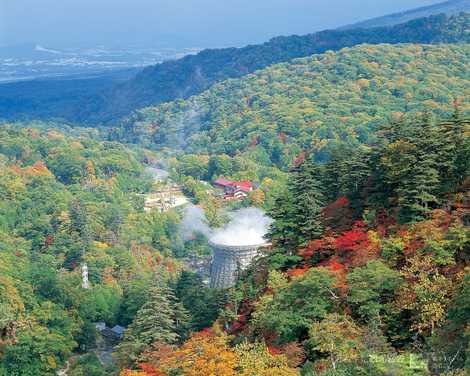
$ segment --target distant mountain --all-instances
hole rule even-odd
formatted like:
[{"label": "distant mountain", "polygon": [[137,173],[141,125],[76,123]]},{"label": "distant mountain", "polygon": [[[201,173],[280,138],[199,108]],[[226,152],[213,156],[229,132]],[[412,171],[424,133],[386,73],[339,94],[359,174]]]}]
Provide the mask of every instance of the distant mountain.
[{"label": "distant mountain", "polygon": [[440,3],[393,14],[379,17],[346,26],[340,29],[370,28],[375,27],[390,26],[406,22],[415,19],[429,16],[439,14],[456,15],[462,12],[470,12],[470,0],[451,0]]},{"label": "distant mountain", "polygon": [[[367,29],[341,30],[327,30],[303,36],[278,37],[260,45],[253,45],[242,48],[208,49],[194,55],[148,67],[132,78],[109,89],[98,91],[93,95],[89,92],[84,102],[82,97],[69,103],[70,108],[66,120],[91,124],[113,122],[137,109],[179,99],[186,99],[207,90],[215,83],[231,78],[238,78],[276,63],[287,62],[295,58],[304,57],[330,50],[335,51],[360,44],[387,44],[410,43],[428,44],[470,42],[470,14],[462,14],[450,17],[442,14],[434,16],[413,20],[403,24]],[[45,85],[42,100],[38,100],[36,96],[17,102],[15,107],[5,107],[6,103],[11,106],[11,85],[7,93],[0,84],[0,114],[12,113],[16,116],[34,116],[39,112],[44,117],[52,117],[63,116],[63,112],[53,103],[57,95],[53,92],[49,92],[49,87]],[[41,89],[36,86],[36,93]]]},{"label": "distant mountain", "polygon": [[117,87],[101,99],[102,111],[97,114],[92,114],[88,120],[99,121],[109,121],[124,116],[135,109],[177,99],[186,99],[207,89],[215,83],[230,78],[237,78],[276,63],[289,61],[293,59],[365,43],[372,44],[388,43],[392,44],[403,43],[421,43],[426,44],[443,43],[470,42],[470,14],[449,17],[440,15],[415,20],[395,26],[369,29],[345,30],[327,30],[303,36],[278,37],[260,45],[253,45],[242,48],[213,49],[205,50],[196,55],[188,56],[176,61],[169,61],[145,69],[133,79]]},{"label": "distant mountain", "polygon": [[247,160],[268,166],[274,165],[286,169],[303,150],[316,150],[318,159],[322,159],[337,145],[344,142],[353,147],[374,141],[373,131],[391,118],[399,119],[405,114],[413,114],[428,110],[442,117],[450,116],[454,110],[454,99],[459,99],[462,112],[470,116],[470,98],[465,94],[469,87],[470,44],[451,44],[429,45],[405,44],[396,45],[385,44],[381,45],[363,45],[276,64],[239,79],[232,79],[216,84],[202,94],[189,98],[139,110],[115,132],[116,139],[159,149],[181,150],[198,155],[224,154],[236,159],[245,154]]},{"label": "distant mountain", "polygon": [[109,91],[121,82],[129,80],[140,70],[133,68],[129,69],[104,72],[94,75],[83,75],[57,78],[37,79],[26,81],[20,81],[0,84],[0,118],[10,120],[20,120],[42,119],[53,120],[58,119],[75,120],[84,117],[80,108],[84,108],[82,112],[87,114],[100,111],[99,107],[92,106],[99,103],[89,98],[96,98],[97,93]]}]

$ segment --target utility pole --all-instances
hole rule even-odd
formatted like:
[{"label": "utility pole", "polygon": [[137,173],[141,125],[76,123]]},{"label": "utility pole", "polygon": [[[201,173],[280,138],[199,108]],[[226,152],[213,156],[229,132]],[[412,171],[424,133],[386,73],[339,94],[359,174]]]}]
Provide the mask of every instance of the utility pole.
[{"label": "utility pole", "polygon": [[82,288],[84,289],[88,289],[89,287],[88,271],[88,267],[85,261],[82,265],[81,269],[82,271]]}]

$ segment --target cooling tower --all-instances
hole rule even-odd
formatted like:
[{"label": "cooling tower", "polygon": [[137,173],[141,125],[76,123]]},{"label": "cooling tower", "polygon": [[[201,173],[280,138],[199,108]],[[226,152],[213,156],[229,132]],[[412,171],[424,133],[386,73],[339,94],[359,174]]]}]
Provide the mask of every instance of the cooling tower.
[{"label": "cooling tower", "polygon": [[235,285],[241,272],[244,271],[259,254],[260,249],[267,247],[269,244],[262,244],[242,246],[231,246],[209,242],[210,245],[214,252],[210,273],[210,288],[228,288]]}]

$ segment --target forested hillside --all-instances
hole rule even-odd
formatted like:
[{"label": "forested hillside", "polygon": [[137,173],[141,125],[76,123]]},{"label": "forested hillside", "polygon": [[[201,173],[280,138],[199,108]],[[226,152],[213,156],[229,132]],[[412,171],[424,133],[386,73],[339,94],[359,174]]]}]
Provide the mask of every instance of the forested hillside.
[{"label": "forested hillside", "polygon": [[289,63],[274,65],[242,79],[224,81],[204,93],[185,101],[177,101],[140,110],[115,133],[114,137],[156,148],[184,149],[186,154],[207,154],[256,162],[260,166],[273,166],[286,170],[295,158],[312,149],[319,160],[325,159],[335,145],[345,143],[352,147],[375,141],[374,129],[390,120],[398,120],[407,114],[429,111],[441,116],[451,115],[456,101],[464,113],[470,111],[470,45],[462,44],[433,46],[411,45],[366,45],[296,60]]},{"label": "forested hillside", "polygon": [[[149,68],[117,88],[112,82],[122,76],[83,81],[78,87],[60,80],[47,83],[58,89],[41,97],[42,83],[23,83],[0,89],[0,117],[35,118],[66,117],[76,122],[74,128],[54,122],[0,123],[0,376],[468,376],[470,372],[470,13],[452,16],[438,15],[388,27],[321,32],[305,36],[278,37],[262,45],[209,51]],[[232,227],[226,225],[247,207],[269,223],[257,239],[266,246],[245,271],[236,259],[224,260],[235,273],[236,285],[226,289],[209,288],[208,273],[213,235],[229,227],[232,239],[245,241],[256,226],[252,217],[244,217]],[[443,4],[467,4],[469,0],[460,0]]]},{"label": "forested hillside", "polygon": [[[146,192],[152,183],[144,174],[140,161],[145,155],[140,151],[132,151],[116,143],[101,143],[86,137],[70,137],[53,130],[19,129],[15,127],[0,127],[0,376],[50,376],[60,369],[73,352],[83,354],[95,347],[96,331],[94,321],[105,321],[111,326],[116,324],[127,325],[145,300],[146,291],[158,281],[174,279],[182,265],[171,257],[173,248],[169,245],[179,236],[174,230],[179,216],[175,213],[143,214],[143,199],[137,194]],[[94,375],[109,375],[91,353],[83,362]],[[81,267],[85,262],[88,266],[90,289],[82,289]],[[83,370],[77,369],[75,375],[82,375]]]},{"label": "forested hillside", "polygon": [[[70,101],[65,98],[60,99],[67,107],[55,106],[60,97],[53,89],[49,94],[23,96],[20,102],[12,100],[11,96],[16,86],[25,84],[13,84],[6,87],[0,86],[0,115],[16,119],[23,117],[30,118],[52,118],[63,117],[70,121],[93,124],[103,122],[112,122],[136,109],[182,98],[186,99],[207,89],[215,83],[231,78],[237,78],[274,64],[331,50],[336,50],[365,43],[371,44],[390,43],[424,43],[428,44],[468,42],[470,38],[468,31],[470,23],[470,14],[451,17],[439,15],[411,21],[400,25],[370,29],[344,30],[328,30],[302,36],[277,37],[262,45],[253,45],[242,48],[232,48],[205,50],[196,55],[146,68],[134,78],[111,89],[98,90],[94,96],[87,90],[87,99],[75,95]],[[52,82],[32,83],[43,88],[43,92],[49,93]],[[61,83],[75,87],[73,81]],[[60,87],[62,93],[67,93],[66,88]]]},{"label": "forested hillside", "polygon": [[[468,326],[470,322],[469,292],[470,284],[470,121],[464,119],[458,109],[448,120],[435,120],[427,115],[380,127],[375,146],[354,148],[340,146],[326,165],[316,163],[310,154],[293,166],[284,192],[280,194],[269,212],[274,220],[269,237],[274,247],[257,261],[231,293],[228,303],[214,327],[192,335],[184,344],[162,339],[148,345],[130,362],[128,355],[135,340],[130,336],[126,341],[123,376],[184,375],[235,375],[374,376],[433,375],[466,376],[470,370]],[[154,331],[164,338],[166,327],[161,325]]]},{"label": "forested hillside", "polygon": [[373,27],[390,26],[409,21],[415,19],[440,14],[455,15],[464,12],[470,12],[470,0],[450,0],[435,4],[388,15],[360,22],[347,26],[341,29],[369,28]]}]

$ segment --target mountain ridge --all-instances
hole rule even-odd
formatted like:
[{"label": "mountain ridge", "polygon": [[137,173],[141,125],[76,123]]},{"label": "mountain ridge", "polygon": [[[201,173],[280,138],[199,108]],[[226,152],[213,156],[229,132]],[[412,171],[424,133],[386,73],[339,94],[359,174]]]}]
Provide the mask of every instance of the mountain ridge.
[{"label": "mountain ridge", "polygon": [[367,29],[341,30],[327,30],[302,36],[276,37],[261,45],[252,45],[241,48],[209,49],[194,55],[148,67],[126,82],[88,94],[85,99],[81,97],[70,102],[66,112],[54,105],[56,96],[45,84],[41,98],[33,95],[12,106],[12,85],[7,89],[0,85],[0,113],[17,113],[16,118],[63,118],[70,122],[92,125],[103,123],[114,123],[137,109],[179,99],[185,99],[203,92],[216,83],[232,78],[238,78],[271,65],[332,50],[334,51],[360,44],[403,43],[427,44],[469,42],[470,13],[451,17],[442,14],[414,20],[399,25]]},{"label": "mountain ridge", "polygon": [[369,19],[348,25],[339,28],[339,30],[347,30],[359,28],[366,28],[387,26],[391,26],[418,18],[426,17],[438,14],[455,15],[464,12],[470,12],[470,0],[450,0],[430,5],[394,13]]},{"label": "mountain ridge", "polygon": [[225,155],[236,159],[246,154],[248,159],[266,166],[276,165],[282,169],[288,169],[294,159],[305,150],[316,150],[319,159],[327,159],[330,151],[339,143],[346,143],[353,147],[375,142],[370,138],[372,131],[390,118],[400,119],[407,115],[419,113],[427,109],[441,117],[449,117],[454,110],[454,100],[462,98],[460,104],[462,113],[470,114],[470,104],[468,100],[470,49],[468,44],[451,44],[429,45],[404,44],[396,45],[362,45],[294,60],[290,62],[277,64],[238,79],[232,79],[219,83],[197,96],[142,109],[129,118],[116,133],[116,140],[139,144],[152,148],[197,155]]}]

